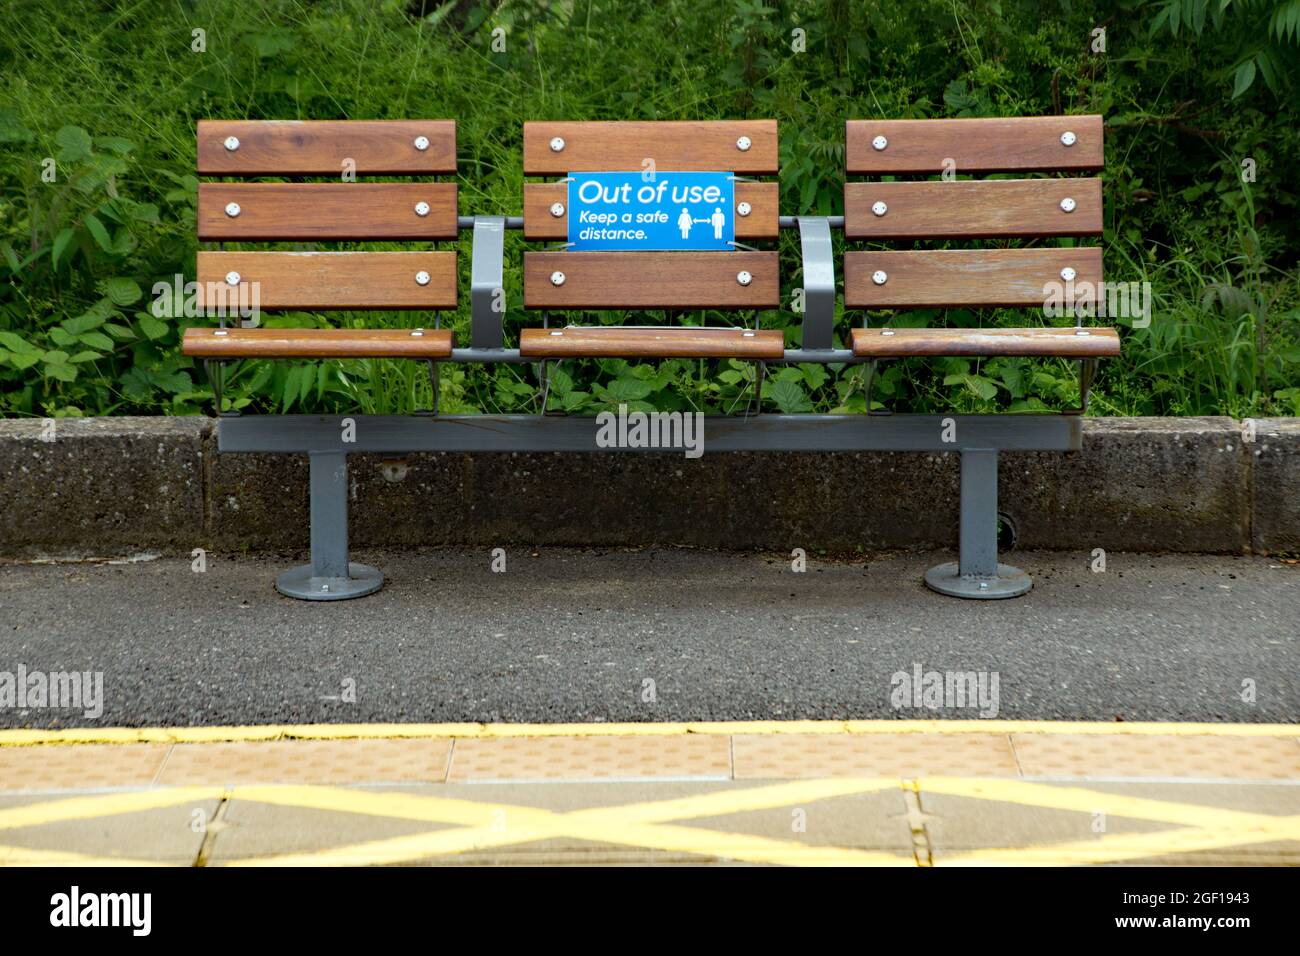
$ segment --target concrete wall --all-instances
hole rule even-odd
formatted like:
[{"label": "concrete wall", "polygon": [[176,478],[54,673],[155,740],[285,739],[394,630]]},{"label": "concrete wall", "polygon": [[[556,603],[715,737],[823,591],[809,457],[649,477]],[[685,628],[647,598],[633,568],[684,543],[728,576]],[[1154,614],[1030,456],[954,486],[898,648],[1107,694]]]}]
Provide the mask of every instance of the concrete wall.
[{"label": "concrete wall", "polygon": [[[906,547],[952,547],[956,542],[958,461],[955,455],[904,453],[728,453],[691,460],[668,454],[453,454],[414,454],[403,482],[385,481],[376,456],[352,456],[352,539],[355,546],[464,544],[595,545],[667,545],[786,550],[796,546],[837,552]],[[0,420],[0,556],[109,555],[139,550],[303,549],[307,543],[307,469],[305,456],[217,454],[212,420],[205,419],[110,418],[58,421],[51,442],[38,420]],[[1231,552],[1300,552],[1300,419],[1272,419],[1243,423],[1226,418],[1161,419],[1087,419],[1082,453],[1011,453],[1001,456],[1000,509],[1014,526],[1019,546],[1038,548]]]}]

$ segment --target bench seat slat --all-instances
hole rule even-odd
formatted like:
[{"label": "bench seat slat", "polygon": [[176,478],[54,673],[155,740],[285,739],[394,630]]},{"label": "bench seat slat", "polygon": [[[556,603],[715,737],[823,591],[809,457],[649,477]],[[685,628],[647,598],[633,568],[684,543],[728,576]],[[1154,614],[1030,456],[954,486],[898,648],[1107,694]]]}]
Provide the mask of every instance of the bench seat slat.
[{"label": "bench seat slat", "polygon": [[[528,309],[603,309],[682,308],[761,309],[779,306],[780,296],[778,252],[772,251],[716,252],[531,252],[524,253],[524,303]],[[751,283],[742,286],[737,278],[742,271],[750,273]],[[563,284],[553,284],[552,274],[563,273]]]},{"label": "bench seat slat", "polygon": [[[884,174],[917,173],[938,175],[949,168],[957,174],[1038,170],[1095,170],[1103,167],[1103,123],[1100,115],[902,120],[849,120],[846,124],[846,171],[851,174]],[[1065,145],[1060,137],[1069,131],[1075,137],[1071,145]],[[876,149],[872,142],[879,136],[886,138],[884,148]]]},{"label": "bench seat slat", "polygon": [[[197,170],[200,175],[258,176],[322,175],[340,177],[345,171],[345,162],[351,159],[356,175],[425,175],[456,172],[456,126],[453,120],[396,120],[306,121],[206,120],[198,122],[197,145]],[[430,141],[423,151],[415,146],[419,136]],[[228,149],[225,144],[230,136],[238,140],[237,149]]]},{"label": "bench seat slat", "polygon": [[[198,238],[205,241],[361,240],[423,240],[457,238],[457,186],[453,183],[416,183],[202,183],[199,187]],[[430,207],[425,215],[419,215],[415,207],[422,202]],[[233,202],[239,206],[236,216],[229,215],[228,206]]]},{"label": "bench seat slat", "polygon": [[[1049,179],[894,182],[852,182],[845,185],[845,237],[852,239],[924,239],[1101,235],[1102,231],[1102,192],[1099,178],[1055,178]],[[881,215],[872,210],[877,202],[885,204]],[[1071,200],[1069,212],[1061,207],[1065,200]]]},{"label": "bench seat slat", "polygon": [[1118,356],[1121,350],[1118,335],[1114,328],[1092,328],[1081,330],[1073,328],[991,328],[981,329],[959,328],[856,328],[851,331],[854,355],[879,358],[917,356],[1023,356],[1097,358]]},{"label": "bench seat slat", "polygon": [[699,327],[630,328],[615,326],[591,327],[569,327],[555,329],[528,328],[521,331],[520,355],[542,359],[555,358],[733,358],[749,360],[774,360],[782,357],[784,350],[783,334],[777,330],[746,330],[731,328]]},{"label": "bench seat slat", "polygon": [[185,332],[181,349],[185,355],[208,359],[265,358],[363,358],[374,357],[428,359],[448,358],[452,350],[452,332],[447,329],[308,329],[232,328],[221,330],[206,328],[189,328]]},{"label": "bench seat slat", "polygon": [[[773,120],[743,120],[739,121],[530,121],[523,124],[524,175],[562,175],[572,172],[607,171],[643,171],[645,159],[653,160],[658,171],[726,171],[753,175],[778,173],[779,165],[777,121]],[[564,141],[562,149],[552,149],[552,141],[558,137]],[[742,136],[750,139],[747,150],[737,146]]]},{"label": "bench seat slat", "polygon": [[[1100,247],[1072,248],[886,251],[851,251],[844,255],[844,299],[846,307],[872,309],[942,307],[1043,307],[1054,287],[1060,287],[1061,297],[1072,290],[1076,299],[1096,295],[1102,276],[1102,256]],[[1060,275],[1066,267],[1076,271],[1072,286]],[[887,281],[879,285],[872,280],[875,272],[884,272]]]},{"label": "bench seat slat", "polygon": [[[448,309],[456,307],[457,290],[456,257],[455,251],[393,252],[206,252],[197,253],[198,302],[204,309],[222,305],[221,295],[233,297],[237,292],[245,302],[249,293],[229,287],[225,279],[230,272],[238,273],[241,285],[257,282],[259,306],[265,309],[339,310],[392,309]],[[428,272],[430,281],[422,286],[415,280],[418,272]]]},{"label": "bench seat slat", "polygon": [[[740,240],[773,239],[779,235],[779,187],[777,183],[759,182],[735,182],[735,204],[750,203],[751,210],[748,216],[734,215],[736,238]],[[532,240],[566,240],[568,235],[568,211],[557,217],[550,212],[555,202],[567,207],[567,183],[525,183],[524,188],[524,238]]]}]

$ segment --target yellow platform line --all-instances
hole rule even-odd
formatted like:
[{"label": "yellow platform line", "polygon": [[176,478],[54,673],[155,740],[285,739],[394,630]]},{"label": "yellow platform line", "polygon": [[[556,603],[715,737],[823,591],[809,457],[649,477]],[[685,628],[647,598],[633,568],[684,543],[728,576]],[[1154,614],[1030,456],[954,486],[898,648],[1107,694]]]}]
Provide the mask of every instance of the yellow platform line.
[{"label": "yellow platform line", "polygon": [[789,734],[848,735],[909,734],[959,735],[964,734],[1042,734],[1153,735],[1243,737],[1287,736],[1300,738],[1300,724],[1274,724],[1179,722],[1104,722],[1027,720],[897,720],[797,721],[741,721],[518,724],[504,723],[288,724],[236,726],[186,727],[18,729],[0,730],[0,747],[75,744],[259,742],[282,740],[337,740],[585,736],[590,737],[700,734],[704,735]]}]

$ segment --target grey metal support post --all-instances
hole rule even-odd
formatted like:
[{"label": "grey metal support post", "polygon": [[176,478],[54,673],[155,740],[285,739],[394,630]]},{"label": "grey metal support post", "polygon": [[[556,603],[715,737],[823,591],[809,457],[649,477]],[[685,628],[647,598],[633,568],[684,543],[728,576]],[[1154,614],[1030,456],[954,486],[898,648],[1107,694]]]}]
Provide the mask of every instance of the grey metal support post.
[{"label": "grey metal support post", "polygon": [[961,450],[959,561],[945,563],[932,568],[925,575],[925,583],[934,590],[951,596],[980,599],[993,599],[1014,597],[1026,593],[1032,586],[1032,579],[1021,569],[997,563],[997,476],[998,454],[992,447]]},{"label": "grey metal support post", "polygon": [[377,591],[383,582],[383,574],[374,567],[348,562],[348,477],[346,453],[341,451],[310,451],[310,515],[311,563],[282,573],[276,580],[276,589],[288,596],[308,600],[338,600],[362,596]]},{"label": "grey metal support post", "polygon": [[474,216],[471,272],[471,346],[476,349],[499,349],[503,347],[503,320],[504,316],[503,289],[503,253],[506,217],[496,216]]},{"label": "grey metal support post", "polygon": [[803,350],[829,350],[833,348],[834,313],[836,296],[834,266],[829,217],[797,217],[801,241],[804,302],[802,345]]}]

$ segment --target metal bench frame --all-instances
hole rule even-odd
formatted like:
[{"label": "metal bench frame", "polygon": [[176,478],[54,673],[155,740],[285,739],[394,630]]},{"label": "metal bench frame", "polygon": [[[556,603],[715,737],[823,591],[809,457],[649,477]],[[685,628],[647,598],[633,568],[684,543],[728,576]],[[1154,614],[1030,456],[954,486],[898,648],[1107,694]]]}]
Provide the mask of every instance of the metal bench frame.
[{"label": "metal bench frame", "polygon": [[[220,415],[216,433],[221,453],[306,453],[310,461],[311,562],[280,574],[275,587],[288,596],[310,600],[336,600],[370,594],[383,584],[379,569],[349,562],[347,455],[365,453],[464,452],[579,452],[640,451],[599,447],[594,418],[551,414],[485,415],[440,415],[435,412],[405,416]],[[703,441],[709,451],[895,451],[956,453],[961,455],[959,557],[928,570],[925,583],[941,593],[968,598],[1006,598],[1026,593],[1033,583],[1025,571],[997,562],[997,462],[1001,451],[1080,451],[1083,425],[1078,414],[1022,415],[950,415],[904,414],[826,415],[748,413],[742,416],[705,416]],[[780,228],[800,231],[804,284],[803,349],[787,349],[780,363],[867,364],[875,361],[832,346],[836,284],[830,230],[843,228],[843,217],[779,217]],[[503,284],[505,230],[522,229],[523,217],[461,216],[459,229],[473,232],[470,347],[453,349],[450,363],[535,363],[503,345],[503,314],[493,308]],[[1084,405],[1095,360],[1084,360],[1081,387]],[[343,442],[343,419],[353,420],[355,441]]]}]

